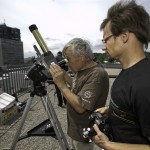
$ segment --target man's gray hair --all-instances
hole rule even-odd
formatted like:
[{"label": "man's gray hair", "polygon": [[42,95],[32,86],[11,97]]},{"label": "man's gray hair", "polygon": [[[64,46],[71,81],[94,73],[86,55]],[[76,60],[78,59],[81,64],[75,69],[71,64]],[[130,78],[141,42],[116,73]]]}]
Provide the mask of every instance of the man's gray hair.
[{"label": "man's gray hair", "polygon": [[81,54],[86,56],[88,59],[92,60],[94,59],[94,55],[91,48],[90,42],[86,40],[84,40],[80,38],[75,38],[73,39],[66,44],[63,49],[63,54],[65,54],[66,49],[71,48],[74,55],[76,56],[81,55]]}]

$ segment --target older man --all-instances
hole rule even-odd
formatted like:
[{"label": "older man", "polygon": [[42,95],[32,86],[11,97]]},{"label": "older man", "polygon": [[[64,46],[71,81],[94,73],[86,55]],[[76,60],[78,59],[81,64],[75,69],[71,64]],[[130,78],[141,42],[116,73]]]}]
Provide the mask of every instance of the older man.
[{"label": "older man", "polygon": [[[82,137],[83,129],[87,127],[89,122],[88,118],[91,113],[97,108],[105,105],[108,93],[109,87],[109,80],[108,75],[102,66],[94,61],[93,60],[94,57],[89,42],[80,38],[75,38],[66,44],[63,50],[63,53],[65,57],[68,61],[68,65],[73,72],[75,73],[75,77],[73,79],[67,75],[65,71],[61,69],[58,65],[54,64],[53,63],[50,67],[50,71],[52,75],[53,79],[55,83],[61,91],[64,97],[66,98],[67,102],[67,107],[68,129],[68,135],[71,137],[72,141],[72,148],[76,150],[94,150],[94,145]],[[70,88],[67,86],[70,85]]]}]

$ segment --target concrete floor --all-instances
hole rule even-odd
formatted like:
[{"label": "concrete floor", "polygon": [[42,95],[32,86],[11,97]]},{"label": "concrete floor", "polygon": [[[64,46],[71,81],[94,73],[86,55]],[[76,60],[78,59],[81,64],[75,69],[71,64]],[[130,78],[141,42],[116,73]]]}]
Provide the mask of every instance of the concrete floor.
[{"label": "concrete floor", "polygon": [[[15,150],[61,150],[61,147],[59,143],[55,138],[48,136],[33,136],[24,139],[17,142],[16,148]],[[46,113],[40,96],[35,96],[32,101],[31,108],[25,120],[25,122],[21,131],[21,132],[20,136],[24,135],[29,131],[47,119],[48,119],[47,113]],[[0,127],[0,150],[9,150],[11,146],[14,139],[14,137],[17,131],[20,124],[21,117],[17,117],[19,118],[15,118],[14,121],[9,123],[10,124],[2,125]],[[60,121],[61,127],[64,133],[65,137],[68,142],[68,144],[70,144],[70,140],[66,133],[67,126],[66,109],[57,106],[57,99],[55,95],[54,85],[48,85],[48,94],[56,114],[59,121]],[[27,94],[26,94],[19,98],[19,101],[23,101],[31,96],[30,95],[28,92]],[[115,78],[110,78],[110,89],[114,79]],[[110,97],[110,93],[108,96],[108,100],[106,105],[108,105]],[[108,72],[112,74],[113,73],[111,70],[107,70]],[[115,69],[115,74],[118,74],[119,70],[117,72]]]}]

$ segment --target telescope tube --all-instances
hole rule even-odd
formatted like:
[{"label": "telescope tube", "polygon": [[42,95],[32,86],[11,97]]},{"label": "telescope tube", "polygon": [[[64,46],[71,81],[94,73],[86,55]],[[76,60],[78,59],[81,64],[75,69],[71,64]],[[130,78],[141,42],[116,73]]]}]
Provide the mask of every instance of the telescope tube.
[{"label": "telescope tube", "polygon": [[40,33],[38,30],[37,26],[34,24],[32,25],[30,25],[29,28],[32,33],[33,34],[35,38],[42,50],[44,54],[46,54],[50,51],[49,50],[47,46]]},{"label": "telescope tube", "polygon": [[[38,30],[37,26],[34,24],[33,24],[29,26],[29,28],[35,38],[42,50],[44,55],[44,59],[43,60],[44,64],[48,65],[45,67],[48,69],[51,63],[54,62],[57,64],[57,62],[54,56],[50,50],[49,52],[49,50],[40,33]],[[34,47],[35,49],[35,46]]]}]

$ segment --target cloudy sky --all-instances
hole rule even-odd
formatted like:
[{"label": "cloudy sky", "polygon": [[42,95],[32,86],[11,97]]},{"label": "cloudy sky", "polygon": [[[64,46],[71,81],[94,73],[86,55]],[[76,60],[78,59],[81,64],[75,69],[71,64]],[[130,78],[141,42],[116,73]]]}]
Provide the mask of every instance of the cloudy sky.
[{"label": "cloudy sky", "polygon": [[[23,42],[24,50],[25,57],[36,55],[33,47],[34,43],[40,49],[38,44],[37,44],[35,39],[32,34],[29,30],[28,27],[33,24],[37,24],[36,25],[44,40],[48,46],[50,51],[55,55],[58,51],[62,50],[63,46],[70,40],[75,37],[80,37],[90,41],[92,45],[95,52],[101,52],[100,48],[102,36],[102,32],[99,31],[99,27],[102,21],[106,16],[107,11],[110,6],[114,4],[118,0],[0,0],[0,24],[3,24],[5,22],[6,26],[13,27],[20,29],[21,35],[21,41]],[[150,14],[150,5],[149,0],[137,0],[137,2],[143,5]]]}]

